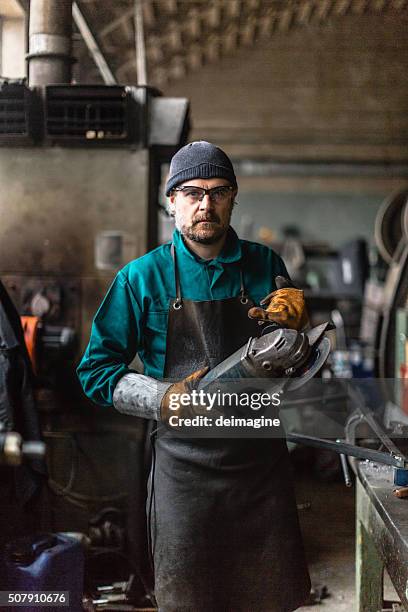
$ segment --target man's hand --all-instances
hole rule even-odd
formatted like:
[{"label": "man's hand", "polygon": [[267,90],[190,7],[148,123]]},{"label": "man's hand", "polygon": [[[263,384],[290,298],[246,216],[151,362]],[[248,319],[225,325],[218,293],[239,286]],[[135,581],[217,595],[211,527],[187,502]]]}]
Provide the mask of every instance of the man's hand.
[{"label": "man's hand", "polygon": [[173,384],[168,388],[162,399],[160,407],[160,416],[162,421],[168,422],[170,416],[175,415],[181,417],[193,417],[203,413],[207,414],[205,406],[199,405],[193,405],[190,397],[190,402],[185,405],[186,396],[191,396],[191,392],[196,388],[201,378],[207,373],[209,368],[207,367],[191,374],[184,379]]},{"label": "man's hand", "polygon": [[295,288],[289,280],[282,276],[277,276],[275,280],[277,289],[268,295],[260,302],[261,306],[267,306],[266,309],[259,307],[254,307],[249,310],[248,315],[251,318],[266,322],[274,322],[285,328],[300,330],[304,328],[309,322],[303,291]]}]

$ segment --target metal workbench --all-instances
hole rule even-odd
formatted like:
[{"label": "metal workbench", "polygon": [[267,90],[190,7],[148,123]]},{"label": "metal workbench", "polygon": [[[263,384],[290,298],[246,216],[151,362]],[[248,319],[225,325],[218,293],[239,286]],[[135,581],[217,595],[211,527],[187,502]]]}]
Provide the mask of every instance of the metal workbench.
[{"label": "metal workbench", "polygon": [[393,495],[393,467],[364,461],[357,464],[356,497],[356,612],[380,612],[383,607],[383,572],[385,567],[401,600],[401,606],[408,611],[408,498],[400,499]]}]

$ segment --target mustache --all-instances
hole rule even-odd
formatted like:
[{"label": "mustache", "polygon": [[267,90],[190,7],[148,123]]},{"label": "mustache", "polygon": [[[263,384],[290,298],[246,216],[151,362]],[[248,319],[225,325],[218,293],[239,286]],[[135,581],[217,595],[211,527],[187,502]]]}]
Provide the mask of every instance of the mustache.
[{"label": "mustache", "polygon": [[208,213],[210,214],[203,215],[199,217],[196,217],[193,222],[193,226],[201,222],[215,222],[220,223],[220,219],[217,214],[213,213]]}]

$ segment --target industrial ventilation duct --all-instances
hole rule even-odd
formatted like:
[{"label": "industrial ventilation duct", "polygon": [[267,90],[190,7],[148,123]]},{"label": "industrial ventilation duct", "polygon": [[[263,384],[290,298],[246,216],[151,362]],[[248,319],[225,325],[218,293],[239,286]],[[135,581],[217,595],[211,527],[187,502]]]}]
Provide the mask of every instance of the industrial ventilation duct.
[{"label": "industrial ventilation duct", "polygon": [[157,90],[147,87],[129,87],[117,85],[70,85],[73,60],[71,55],[72,0],[31,0],[30,10],[28,63],[29,83],[4,79],[0,80],[0,146],[19,145],[59,145],[96,147],[124,145],[144,147],[161,147],[163,161],[185,142],[189,128],[188,101],[182,98],[163,98]]}]

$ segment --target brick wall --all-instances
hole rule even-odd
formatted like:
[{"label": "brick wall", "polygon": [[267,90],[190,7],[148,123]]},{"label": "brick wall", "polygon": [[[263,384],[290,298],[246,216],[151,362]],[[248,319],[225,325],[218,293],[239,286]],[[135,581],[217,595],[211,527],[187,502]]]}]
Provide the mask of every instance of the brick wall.
[{"label": "brick wall", "polygon": [[191,99],[193,126],[192,138],[202,138],[218,142],[236,155],[246,157],[268,156],[297,159],[357,159],[397,160],[408,159],[408,26],[408,13],[352,16],[335,17],[326,23],[293,28],[287,33],[276,33],[271,40],[250,48],[239,50],[237,54],[189,75],[186,79],[174,82],[164,91],[165,95],[185,95]]}]

